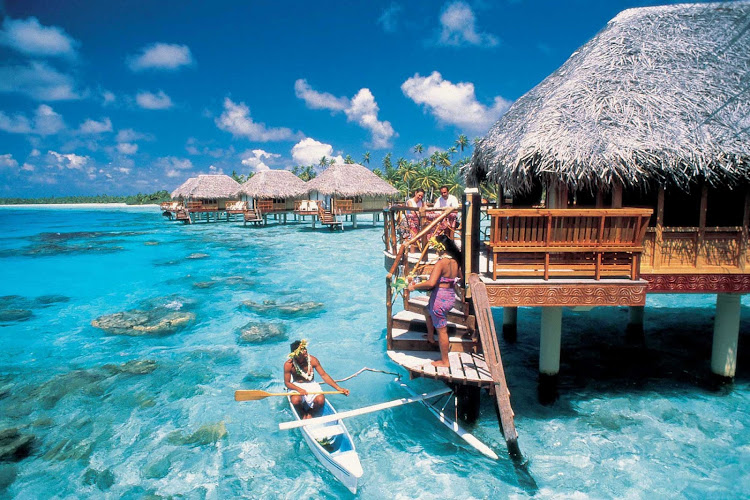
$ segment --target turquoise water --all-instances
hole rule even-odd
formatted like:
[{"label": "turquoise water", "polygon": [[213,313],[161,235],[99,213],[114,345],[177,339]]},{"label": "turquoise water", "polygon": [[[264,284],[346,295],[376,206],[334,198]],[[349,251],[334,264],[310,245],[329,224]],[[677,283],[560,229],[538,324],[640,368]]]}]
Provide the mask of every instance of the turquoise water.
[{"label": "turquoise water", "polygon": [[[332,377],[340,379],[366,367],[395,372],[400,369],[386,358],[382,228],[361,222],[359,228],[333,233],[301,224],[252,228],[233,223],[183,225],[162,219],[157,208],[68,210],[0,208],[0,297],[0,331],[0,432],[0,454],[8,442],[23,444],[16,455],[0,462],[0,496],[22,498],[131,498],[182,496],[189,498],[344,498],[352,496],[313,457],[297,431],[278,431],[278,423],[293,418],[282,398],[239,403],[232,399],[236,388],[282,390],[281,371],[290,341],[304,337]],[[499,452],[500,461],[490,461],[463,443],[419,406],[400,407],[347,420],[365,471],[358,496],[365,498],[734,498],[750,496],[750,357],[746,348],[750,326],[749,301],[744,297],[737,377],[733,384],[715,390],[708,377],[714,296],[649,297],[645,343],[626,343],[623,333],[628,310],[617,307],[565,313],[559,396],[552,405],[539,404],[536,389],[539,310],[520,309],[518,343],[502,345],[521,448],[528,461],[524,473],[507,457],[489,397],[483,399],[480,419],[472,432]],[[406,396],[388,375],[367,372],[345,383],[352,395],[334,397],[340,411]],[[94,319],[127,311],[114,319],[128,319],[142,326],[138,331],[103,321],[108,330],[91,326]],[[416,380],[409,383],[422,392],[441,387],[437,381]]]}]

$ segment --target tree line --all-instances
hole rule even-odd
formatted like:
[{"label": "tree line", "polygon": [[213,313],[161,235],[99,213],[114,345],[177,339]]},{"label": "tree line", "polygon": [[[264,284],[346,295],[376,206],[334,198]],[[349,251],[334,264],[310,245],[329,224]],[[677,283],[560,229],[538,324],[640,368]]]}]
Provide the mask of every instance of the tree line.
[{"label": "tree line", "polygon": [[79,196],[56,196],[33,198],[20,198],[16,197],[0,198],[0,204],[10,205],[25,204],[70,204],[93,203],[124,203],[128,205],[135,205],[156,204],[170,200],[170,193],[164,189],[150,194],[144,194],[140,193],[133,195],[109,195],[103,194],[99,195]]},{"label": "tree line", "polygon": [[[401,157],[394,160],[392,152],[387,153],[382,160],[382,166],[371,169],[375,174],[399,190],[401,197],[410,197],[417,188],[425,189],[428,199],[434,199],[441,186],[447,186],[451,194],[461,198],[465,189],[465,184],[461,169],[470,162],[470,156],[464,152],[470,145],[468,136],[461,134],[450,147],[443,151],[437,150],[428,156],[425,155],[425,148],[421,143],[413,146],[413,152],[417,155],[417,159],[408,159]],[[324,156],[315,164],[294,166],[291,171],[305,182],[317,176],[317,168],[324,168],[335,163],[335,159]],[[482,196],[491,200],[496,200],[496,188],[488,185],[480,185]],[[231,176],[240,183],[252,178],[253,173],[240,175],[233,171]],[[368,151],[362,155],[361,164],[369,167],[372,154]],[[356,163],[350,154],[343,159],[345,164]],[[479,139],[473,139],[475,144]]]}]

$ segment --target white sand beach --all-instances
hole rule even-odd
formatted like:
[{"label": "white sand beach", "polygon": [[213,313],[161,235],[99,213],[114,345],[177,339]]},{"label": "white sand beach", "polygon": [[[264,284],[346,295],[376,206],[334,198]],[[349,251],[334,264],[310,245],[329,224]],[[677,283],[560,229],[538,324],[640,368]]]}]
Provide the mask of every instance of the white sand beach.
[{"label": "white sand beach", "polygon": [[152,210],[159,207],[159,204],[137,205],[130,205],[123,203],[63,203],[59,204],[20,204],[0,205],[0,208],[28,208],[51,209],[120,209],[124,208],[131,209],[148,209]]}]

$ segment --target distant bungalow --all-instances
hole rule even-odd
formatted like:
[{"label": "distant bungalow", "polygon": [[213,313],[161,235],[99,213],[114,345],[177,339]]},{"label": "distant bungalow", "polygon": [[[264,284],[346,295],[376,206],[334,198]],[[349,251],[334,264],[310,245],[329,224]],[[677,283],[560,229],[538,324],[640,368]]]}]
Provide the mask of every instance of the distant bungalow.
[{"label": "distant bungalow", "polygon": [[[353,223],[356,228],[356,214],[361,213],[373,213],[373,222],[377,221],[379,215],[388,205],[389,200],[399,195],[398,190],[380,178],[367,168],[359,164],[333,164],[320,174],[306,183],[306,187],[310,201],[314,201],[318,205],[322,203],[328,210],[333,217],[350,215]],[[321,217],[323,224],[330,222]]]},{"label": "distant bungalow", "polygon": [[222,212],[228,219],[231,211],[238,208],[236,205],[239,200],[240,184],[227,175],[218,174],[216,175],[199,175],[186,181],[171,193],[171,198],[180,204],[174,206],[176,219],[191,223],[204,218],[207,223],[214,215],[214,221],[218,221]]},{"label": "distant bungalow", "polygon": [[305,196],[306,192],[305,182],[288,170],[266,170],[255,174],[241,186],[240,194],[251,204],[252,212],[252,217],[266,217],[268,213],[283,214],[283,221],[286,222],[286,214],[295,211],[295,203],[299,205],[299,200]]}]

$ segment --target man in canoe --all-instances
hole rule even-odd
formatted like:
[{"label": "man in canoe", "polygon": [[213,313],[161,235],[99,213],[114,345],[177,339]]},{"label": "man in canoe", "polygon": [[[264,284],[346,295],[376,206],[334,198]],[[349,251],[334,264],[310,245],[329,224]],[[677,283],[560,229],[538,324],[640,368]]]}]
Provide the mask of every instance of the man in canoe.
[{"label": "man in canoe", "polygon": [[284,378],[285,386],[290,390],[299,392],[300,396],[291,396],[290,401],[297,409],[303,420],[317,415],[322,409],[325,403],[325,396],[321,394],[308,394],[308,392],[320,392],[321,388],[319,384],[313,381],[315,370],[328,385],[348,396],[349,390],[341,387],[327,374],[316,357],[310,355],[307,351],[307,341],[303,339],[290,344],[291,353],[284,365]]}]

